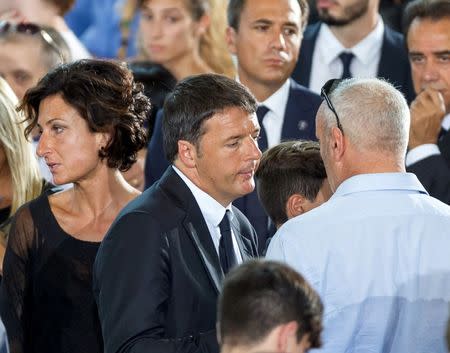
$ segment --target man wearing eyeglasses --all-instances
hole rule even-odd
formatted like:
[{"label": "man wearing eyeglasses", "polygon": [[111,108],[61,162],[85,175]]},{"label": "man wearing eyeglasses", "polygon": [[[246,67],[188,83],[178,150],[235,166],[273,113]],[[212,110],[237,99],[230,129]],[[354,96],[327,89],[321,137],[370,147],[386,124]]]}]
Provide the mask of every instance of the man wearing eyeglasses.
[{"label": "man wearing eyeglasses", "polygon": [[447,252],[450,247],[450,207],[429,195],[414,174],[406,173],[404,164],[410,124],[409,108],[403,95],[387,82],[376,79],[351,79],[330,81],[321,89],[324,100],[316,116],[316,133],[333,195],[329,201],[303,216],[288,221],[277,232],[271,242],[267,254],[267,258],[285,261],[304,276],[319,293],[325,305],[324,346],[320,352],[347,352],[420,353],[427,352],[446,353],[443,337],[450,299],[450,257]]},{"label": "man wearing eyeglasses", "polygon": [[411,124],[409,144],[409,149],[406,159],[407,169],[416,174],[429,193],[444,202],[450,205],[450,62],[450,4],[449,0],[428,1],[418,0],[410,4],[405,11],[406,35],[414,85],[417,95],[411,106]]}]

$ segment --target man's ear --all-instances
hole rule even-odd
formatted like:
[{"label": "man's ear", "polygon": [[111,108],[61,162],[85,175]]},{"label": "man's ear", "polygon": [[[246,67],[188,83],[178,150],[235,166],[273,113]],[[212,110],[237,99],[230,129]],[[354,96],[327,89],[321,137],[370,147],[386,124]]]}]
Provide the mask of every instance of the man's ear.
[{"label": "man's ear", "polygon": [[178,143],[178,159],[182,164],[188,168],[194,168],[196,165],[197,151],[195,146],[189,142],[185,140],[179,140]]},{"label": "man's ear", "polygon": [[290,219],[304,213],[305,212],[304,205],[306,198],[299,194],[292,194],[288,199],[286,203],[286,214],[288,219]]},{"label": "man's ear", "polygon": [[237,34],[235,29],[229,26],[228,26],[226,30],[226,41],[228,48],[229,52],[234,55],[238,54],[237,53],[236,40]]},{"label": "man's ear", "polygon": [[297,338],[298,322],[292,321],[281,325],[278,333],[277,342],[277,352],[293,352],[297,343]]},{"label": "man's ear", "polygon": [[342,132],[338,127],[333,127],[331,131],[331,136],[330,140],[331,148],[331,152],[335,161],[340,161],[342,158],[344,154],[347,147],[346,144],[346,140],[343,133]]}]

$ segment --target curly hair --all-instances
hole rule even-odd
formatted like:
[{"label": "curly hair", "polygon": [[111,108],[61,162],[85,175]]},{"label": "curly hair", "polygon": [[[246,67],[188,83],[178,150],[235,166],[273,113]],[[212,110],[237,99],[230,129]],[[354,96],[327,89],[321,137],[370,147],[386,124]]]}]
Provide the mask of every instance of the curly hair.
[{"label": "curly hair", "polygon": [[59,94],[65,102],[75,108],[83,119],[85,119],[91,132],[105,132],[110,133],[111,137],[107,145],[99,151],[99,157],[107,160],[108,167],[125,171],[129,169],[136,160],[138,151],[146,145],[147,135],[144,125],[151,108],[150,100],[143,94],[143,85],[134,81],[133,76],[124,63],[118,63],[111,61],[92,59],[86,59],[56,67],[41,79],[36,86],[27,91],[18,109],[24,112],[28,125],[24,131],[27,138],[38,122],[39,108],[41,101],[50,96]]}]

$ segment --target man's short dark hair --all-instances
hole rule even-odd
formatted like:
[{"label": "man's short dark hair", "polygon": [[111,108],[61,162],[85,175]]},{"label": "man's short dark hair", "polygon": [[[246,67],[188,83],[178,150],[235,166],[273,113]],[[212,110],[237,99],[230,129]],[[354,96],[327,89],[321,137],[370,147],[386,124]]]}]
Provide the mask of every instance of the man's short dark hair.
[{"label": "man's short dark hair", "polygon": [[416,0],[411,2],[406,6],[403,17],[403,31],[406,38],[410,27],[412,22],[417,18],[422,19],[429,19],[433,21],[437,21],[446,18],[450,18],[450,2],[447,0]]},{"label": "man's short dark hair", "polygon": [[321,344],[321,339],[323,307],[320,297],[301,275],[286,265],[273,261],[251,260],[232,270],[225,279],[222,292],[219,299],[218,312],[218,319],[221,344],[231,347],[241,346],[250,347],[262,341],[277,326],[294,321],[298,324],[297,338],[299,342],[305,334],[309,334],[309,340],[312,348],[319,348]]},{"label": "man's short dark hair", "polygon": [[111,138],[106,147],[102,148],[99,152],[100,157],[106,159],[108,167],[124,171],[128,170],[137,159],[137,151],[146,146],[147,136],[144,124],[151,107],[149,100],[144,94],[142,84],[135,82],[132,74],[124,64],[109,61],[93,59],[85,59],[59,66],[44,76],[37,85],[26,92],[19,109],[24,111],[28,125],[25,130],[27,136],[31,134],[32,130],[37,126],[39,113],[40,103],[49,96],[60,95],[66,103],[74,108],[86,122],[91,132],[107,132],[111,134]]},{"label": "man's short dark hair", "polygon": [[256,111],[257,103],[253,95],[241,84],[234,80],[218,74],[203,74],[189,77],[179,82],[171,93],[167,97],[164,106],[164,112],[162,128],[163,136],[164,148],[167,159],[172,162],[176,159],[178,152],[178,140],[186,140],[197,147],[201,136],[205,133],[204,122],[218,113],[222,113],[225,109],[234,107],[241,109],[247,113],[252,114]]},{"label": "man's short dark hair", "polygon": [[314,201],[327,176],[323,161],[320,155],[319,143],[311,141],[285,141],[269,149],[263,153],[256,175],[258,195],[267,213],[275,224],[281,224],[287,221],[286,204],[290,196],[294,194],[300,194],[310,201]]},{"label": "man's short dark hair", "polygon": [[[242,12],[245,6],[246,0],[229,0],[228,2],[227,13],[228,25],[238,32]],[[307,0],[297,0],[300,6],[301,12],[301,28],[304,29],[307,25],[309,13],[309,5]]]}]

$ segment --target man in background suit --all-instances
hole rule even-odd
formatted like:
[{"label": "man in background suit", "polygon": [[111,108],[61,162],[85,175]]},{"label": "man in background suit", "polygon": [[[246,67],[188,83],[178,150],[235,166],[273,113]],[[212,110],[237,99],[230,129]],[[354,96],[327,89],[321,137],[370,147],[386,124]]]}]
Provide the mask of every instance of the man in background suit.
[{"label": "man in background suit", "polygon": [[[255,96],[259,103],[259,107],[257,112],[261,127],[261,137],[258,145],[262,151],[277,144],[282,140],[291,139],[315,139],[315,114],[321,102],[320,97],[289,78],[297,61],[303,30],[307,20],[308,12],[308,5],[306,0],[230,0],[228,6],[228,19],[229,25],[226,36],[229,49],[232,54],[236,55],[238,76],[239,81],[247,87]],[[238,200],[234,203],[248,218],[256,230],[259,238],[260,251],[265,246],[265,239],[269,236],[268,227],[268,217],[264,211],[254,190],[254,192]]]},{"label": "man in background suit", "polygon": [[257,255],[256,234],[247,219],[230,202],[252,191],[255,185],[253,177],[261,155],[257,142],[260,128],[255,113],[256,101],[247,89],[235,81],[219,75],[208,74],[190,77],[180,82],[166,100],[163,127],[164,141],[167,158],[172,162],[161,179],[124,209],[111,227],[99,250],[94,267],[94,292],[96,297],[106,353],[127,352],[178,353],[213,353],[218,351],[215,329],[216,315],[216,303],[223,276],[234,266]]},{"label": "man in background suit", "polygon": [[450,205],[450,57],[450,2],[446,0],[440,0],[432,2],[420,0],[412,2],[405,11],[405,31],[411,64],[413,81],[417,96],[411,106],[411,124],[410,135],[406,160],[407,170],[416,174],[421,182],[430,194],[444,202]]},{"label": "man in background suit", "polygon": [[292,77],[315,92],[319,93],[321,88],[329,79],[334,78],[365,77],[363,78],[380,77],[386,79],[404,94],[409,103],[414,99],[414,93],[407,53],[402,35],[394,31],[385,25],[379,13],[379,0],[320,0],[316,3],[320,21],[306,28],[301,46],[300,56]]}]

